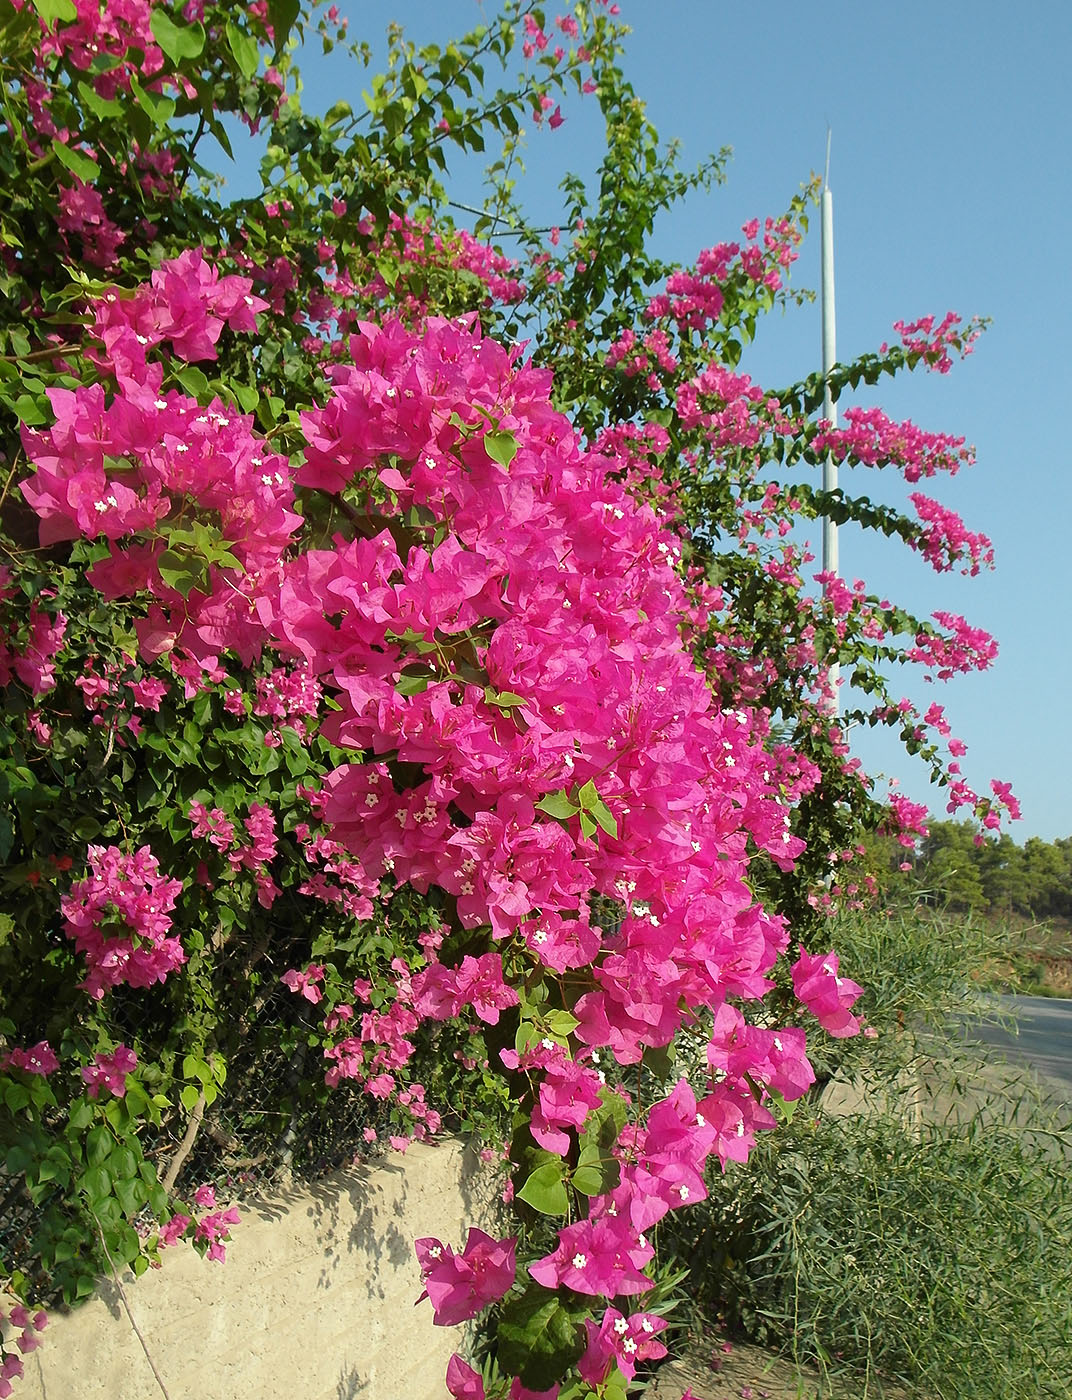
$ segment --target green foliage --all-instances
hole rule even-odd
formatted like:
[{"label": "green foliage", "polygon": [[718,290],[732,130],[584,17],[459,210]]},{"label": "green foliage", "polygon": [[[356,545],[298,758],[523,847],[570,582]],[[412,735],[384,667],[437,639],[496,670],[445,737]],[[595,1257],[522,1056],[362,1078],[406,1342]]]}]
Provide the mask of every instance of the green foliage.
[{"label": "green foliage", "polygon": [[776,1149],[757,1148],[747,1173],[733,1171],[712,1184],[706,1231],[696,1242],[693,1259],[710,1307],[723,1310],[750,1334],[830,1371],[864,1373],[879,1394],[882,1381],[896,1381],[933,1400],[988,1400],[997,1393],[1012,1400],[1057,1400],[1065,1395],[1072,1358],[1072,1298],[1066,1264],[1072,1241],[1072,1193],[1068,1169],[1072,1140],[1066,1123],[1027,1132],[976,1116],[965,1122],[914,1124],[897,1114],[875,1113],[846,1119],[796,1119]]}]

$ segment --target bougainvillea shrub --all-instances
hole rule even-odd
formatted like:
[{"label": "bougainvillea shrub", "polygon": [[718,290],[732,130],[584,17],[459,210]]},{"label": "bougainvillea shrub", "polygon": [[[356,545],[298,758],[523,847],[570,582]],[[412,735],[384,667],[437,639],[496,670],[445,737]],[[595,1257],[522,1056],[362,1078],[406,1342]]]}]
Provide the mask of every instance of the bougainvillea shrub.
[{"label": "bougainvillea shrub", "polygon": [[[893,724],[985,825],[1015,803],[1003,785],[983,799],[961,778],[945,712],[894,699],[888,668],[904,661],[939,676],[986,666],[994,644],[960,617],[919,620],[837,577],[809,578],[797,524],[826,513],[899,535],[937,569],[986,567],[990,543],[930,496],[914,495],[915,518],[811,484],[822,458],[897,469],[913,484],[971,461],[965,442],[853,408],[839,430],[815,418],[819,380],[770,393],[737,368],[759,313],[785,301],[808,200],[673,269],[646,251],[654,214],[721,173],[718,157],[690,175],[661,153],[618,65],[623,30],[605,3],[556,16],[521,2],[452,46],[416,48],[395,28],[360,115],[343,102],[318,119],[300,108],[295,53],[315,35],[363,60],[333,6],[322,19],[285,0],[248,6],[50,3],[0,5],[4,76],[0,385],[4,455],[0,678],[3,688],[0,1134],[8,1177],[31,1208],[8,1248],[18,1351],[38,1345],[26,1302],[86,1296],[102,1269],[145,1270],[183,1238],[219,1261],[240,1212],[182,1167],[229,1091],[228,1068],[262,1078],[273,1055],[287,1067],[275,1115],[286,1121],[300,1080],[329,1114],[333,1095],[360,1095],[375,1108],[356,1148],[385,1137],[398,1149],[450,1127],[487,1129],[489,1154],[504,1152],[512,1233],[416,1241],[415,1267],[437,1324],[489,1321],[483,1369],[456,1355],[445,1380],[452,1396],[621,1396],[641,1364],[661,1358],[672,1267],[657,1254],[659,1220],[705,1197],[705,1169],[741,1162],[814,1083],[806,1037],[856,1035],[859,988],[823,935],[824,912],[860,894],[858,835],[882,822],[910,837],[922,814],[880,800],[847,752],[850,719]],[[573,100],[599,103],[609,131],[599,196],[572,180],[551,234],[525,227],[509,174],[525,129],[554,142]],[[917,365],[945,371],[979,331],[953,316],[898,326],[899,343],[834,372],[838,391]],[[499,143],[489,206],[521,227],[514,257],[448,216],[449,158]],[[206,133],[228,149],[246,130],[266,136],[262,200],[225,202],[202,160]],[[873,704],[839,719],[829,704],[834,663]],[[688,1075],[680,1036],[707,1048]],[[4,1388],[21,1365],[5,1340]]]}]

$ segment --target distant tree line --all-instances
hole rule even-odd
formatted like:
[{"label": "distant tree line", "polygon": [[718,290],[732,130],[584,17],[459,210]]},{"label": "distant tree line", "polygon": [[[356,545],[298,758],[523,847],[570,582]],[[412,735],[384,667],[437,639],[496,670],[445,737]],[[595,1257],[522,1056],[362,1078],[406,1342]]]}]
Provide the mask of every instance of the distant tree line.
[{"label": "distant tree line", "polygon": [[978,828],[969,822],[930,821],[928,836],[922,840],[914,856],[891,839],[880,838],[872,849],[883,875],[882,887],[887,894],[912,895],[929,903],[982,914],[1015,914],[1035,920],[1072,919],[1072,836],[1048,842],[1033,836],[1020,846],[1007,834],[979,837]]}]

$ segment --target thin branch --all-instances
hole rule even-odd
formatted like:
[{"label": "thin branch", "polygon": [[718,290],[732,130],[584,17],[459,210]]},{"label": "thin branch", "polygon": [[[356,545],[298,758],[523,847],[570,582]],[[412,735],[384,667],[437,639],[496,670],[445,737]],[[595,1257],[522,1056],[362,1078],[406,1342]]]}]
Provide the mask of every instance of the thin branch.
[{"label": "thin branch", "polygon": [[206,1095],[203,1088],[191,1113],[184,1136],[169,1165],[161,1184],[165,1192],[170,1196],[181,1169],[192,1150],[201,1125],[206,1105]]},{"label": "thin branch", "polygon": [[118,1272],[108,1249],[100,1223],[95,1214],[94,1218],[102,1248],[110,1268],[123,1305],[133,1330],[136,1335],[161,1392],[165,1400],[171,1400],[169,1393],[156,1366],[145,1339],[135,1319]]},{"label": "thin branch", "polygon": [[[548,234],[552,232],[552,226],[544,228],[512,227],[495,230],[495,236],[505,237],[509,236],[521,238],[542,234]],[[453,208],[482,217],[495,217],[486,209],[481,209],[453,199],[448,199],[447,203],[449,207]]]}]

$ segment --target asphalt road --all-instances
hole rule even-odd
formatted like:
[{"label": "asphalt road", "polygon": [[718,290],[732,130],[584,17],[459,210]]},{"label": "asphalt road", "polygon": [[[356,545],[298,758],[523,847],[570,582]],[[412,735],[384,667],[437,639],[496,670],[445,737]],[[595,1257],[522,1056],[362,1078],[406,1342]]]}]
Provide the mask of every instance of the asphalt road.
[{"label": "asphalt road", "polygon": [[1018,1024],[1018,1034],[1010,1034],[997,1027],[969,1022],[965,1027],[966,1038],[984,1043],[1013,1063],[1027,1064],[1057,1089],[1059,1084],[1065,1102],[1072,1102],[1072,1000],[1018,996],[1003,996],[996,999],[1002,1010],[1014,1016]]}]

